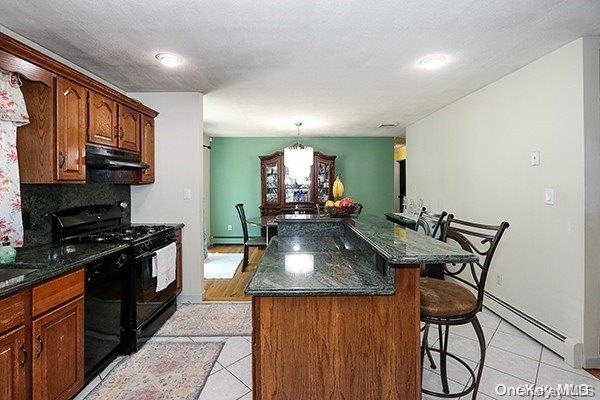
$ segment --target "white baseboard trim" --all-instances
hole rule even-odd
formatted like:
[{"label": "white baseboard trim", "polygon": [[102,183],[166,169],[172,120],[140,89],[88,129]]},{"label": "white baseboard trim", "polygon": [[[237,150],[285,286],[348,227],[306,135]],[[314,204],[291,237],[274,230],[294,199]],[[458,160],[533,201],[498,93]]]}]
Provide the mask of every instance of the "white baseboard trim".
[{"label": "white baseboard trim", "polygon": [[204,302],[203,301],[203,297],[202,295],[194,294],[180,294],[177,298],[177,303],[180,304],[187,304],[191,303],[195,304]]},{"label": "white baseboard trim", "polygon": [[589,356],[585,356],[583,362],[583,368],[590,369],[600,369],[600,356],[592,356],[594,357]]},{"label": "white baseboard trim", "polygon": [[583,344],[574,338],[568,337],[544,326],[541,322],[526,318],[514,311],[510,308],[496,301],[489,297],[485,297],[485,306],[505,320],[519,329],[532,338],[562,357],[569,365],[575,368],[584,368],[583,349]]}]

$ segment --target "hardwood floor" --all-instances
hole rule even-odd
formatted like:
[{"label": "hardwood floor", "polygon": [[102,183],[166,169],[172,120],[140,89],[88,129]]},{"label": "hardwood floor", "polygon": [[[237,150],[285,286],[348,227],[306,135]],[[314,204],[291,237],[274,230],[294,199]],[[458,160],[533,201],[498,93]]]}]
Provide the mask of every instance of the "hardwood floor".
[{"label": "hardwood floor", "polygon": [[[208,279],[204,281],[205,285],[204,300],[207,301],[250,301],[252,297],[245,294],[244,290],[252,275],[254,270],[264,251],[257,248],[251,248],[249,262],[245,272],[242,272],[241,262],[232,279]],[[221,253],[243,253],[243,245],[215,245],[208,248],[210,253],[216,252]]]},{"label": "hardwood floor", "polygon": [[586,371],[590,373],[596,377],[596,378],[600,379],[600,369],[587,369]]}]

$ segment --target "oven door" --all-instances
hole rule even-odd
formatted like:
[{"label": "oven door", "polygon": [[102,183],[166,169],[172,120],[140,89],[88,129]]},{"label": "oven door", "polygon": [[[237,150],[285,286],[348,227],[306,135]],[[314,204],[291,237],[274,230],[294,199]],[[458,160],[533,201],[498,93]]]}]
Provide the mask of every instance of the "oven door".
[{"label": "oven door", "polygon": [[176,281],[174,281],[161,291],[157,291],[157,277],[153,276],[153,259],[156,254],[156,250],[139,255],[135,259],[135,265],[133,265],[134,278],[135,310],[135,326],[138,331],[157,317],[164,307],[175,298],[176,292]]}]

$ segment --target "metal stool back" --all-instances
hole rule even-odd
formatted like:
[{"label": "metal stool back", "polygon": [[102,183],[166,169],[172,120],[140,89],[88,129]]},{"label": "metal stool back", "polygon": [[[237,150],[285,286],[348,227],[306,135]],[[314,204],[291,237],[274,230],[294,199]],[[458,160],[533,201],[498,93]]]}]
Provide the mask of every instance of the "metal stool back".
[{"label": "metal stool back", "polygon": [[[422,389],[423,393],[444,398],[451,398],[462,397],[472,392],[472,399],[476,399],[484,365],[486,348],[483,330],[477,318],[477,314],[482,310],[486,283],[493,256],[497,248],[498,244],[509,224],[504,222],[497,226],[480,224],[456,219],[450,213],[445,223],[441,239],[448,242],[456,242],[465,250],[480,256],[480,261],[469,263],[444,265],[444,275],[458,281],[475,290],[476,304],[472,311],[458,315],[447,316],[443,317],[421,313],[421,321],[425,323],[421,356],[423,362],[425,354],[431,351],[440,353],[440,371],[443,393]],[[449,326],[468,324],[472,324],[478,339],[481,354],[476,373],[466,362],[448,351]],[[470,385],[458,393],[450,393],[446,366],[448,357],[454,359],[467,369],[471,376]],[[428,332],[431,324],[438,325],[439,343],[439,349],[428,346]],[[432,368],[436,367],[432,361]]]}]

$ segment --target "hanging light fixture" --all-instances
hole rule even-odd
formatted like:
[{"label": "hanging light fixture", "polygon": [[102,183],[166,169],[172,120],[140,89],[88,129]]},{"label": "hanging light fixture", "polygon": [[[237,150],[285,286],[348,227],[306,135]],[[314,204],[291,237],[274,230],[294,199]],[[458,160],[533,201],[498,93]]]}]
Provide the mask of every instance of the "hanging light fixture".
[{"label": "hanging light fixture", "polygon": [[296,122],[295,125],[297,128],[297,142],[291,146],[284,148],[284,164],[287,168],[289,177],[294,180],[305,180],[310,179],[310,168],[313,164],[313,155],[314,151],[312,147],[302,145],[300,142],[300,127],[303,122]]}]

